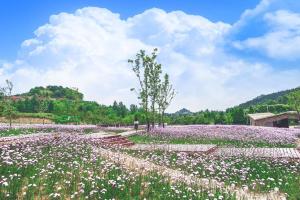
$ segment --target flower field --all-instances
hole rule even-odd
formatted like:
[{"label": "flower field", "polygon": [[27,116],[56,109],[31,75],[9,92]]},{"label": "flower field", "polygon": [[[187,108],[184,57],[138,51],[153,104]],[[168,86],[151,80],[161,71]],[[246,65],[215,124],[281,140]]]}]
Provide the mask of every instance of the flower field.
[{"label": "flower field", "polygon": [[183,183],[170,183],[167,178],[163,177],[154,171],[147,174],[143,174],[124,168],[113,162],[104,159],[92,153],[91,146],[88,141],[84,141],[74,134],[63,133],[58,138],[52,135],[36,136],[30,140],[25,142],[19,141],[13,144],[0,146],[0,199],[107,199],[212,199],[235,199],[229,194],[218,191],[209,191],[199,188],[194,188]]},{"label": "flower field", "polygon": [[35,133],[52,132],[79,132],[83,133],[86,131],[98,130],[99,128],[95,125],[70,125],[50,124],[20,124],[14,125],[10,128],[7,124],[1,124],[0,127],[0,137],[18,135],[22,134],[23,135]]},{"label": "flower field", "polygon": [[287,194],[289,199],[297,199],[300,195],[300,164],[299,160],[277,159],[271,159],[269,160],[256,158],[230,157],[217,157],[209,155],[197,154],[198,153],[190,154],[184,153],[182,152],[178,153],[158,151],[147,152],[145,151],[134,151],[127,151],[127,153],[136,157],[144,158],[159,165],[164,165],[174,169],[178,169],[198,177],[205,178],[211,178],[216,180],[229,186],[235,186],[242,187],[248,190],[256,192],[266,192],[277,191]]},{"label": "flower field", "polygon": [[119,133],[128,131],[132,130],[132,127],[104,127],[93,125],[73,125],[51,124],[18,124],[14,125],[10,128],[7,124],[0,124],[0,137],[3,137],[17,135],[23,134],[23,135],[35,133],[50,132],[71,132],[84,133],[88,133],[100,131],[104,131],[108,132]]},{"label": "flower field", "polygon": [[186,143],[186,141],[190,141],[192,143],[206,143],[225,144],[250,147],[253,146],[289,146],[293,147],[297,139],[300,135],[300,129],[286,129],[282,128],[260,127],[250,126],[228,125],[190,125],[186,126],[171,126],[164,128],[156,128],[149,133],[140,133],[141,136],[146,136],[149,140],[160,141],[167,141],[173,143]]},{"label": "flower field", "polygon": [[[101,151],[101,140],[85,135],[94,131],[123,132],[129,128],[107,128],[85,125],[22,125],[9,130],[7,126],[1,127],[2,132],[17,131],[14,137],[2,137],[0,144],[0,199],[134,199],[236,199],[234,192],[217,189],[206,189],[180,181],[176,182],[171,181],[169,177],[156,170],[145,173],[124,165],[116,158],[112,157],[108,158],[94,152],[95,148]],[[105,146],[106,150],[120,154],[124,153],[138,159],[144,159],[159,166],[163,166],[201,179],[214,180],[227,187],[238,188],[243,188],[243,190],[260,194],[277,192],[281,194],[285,194],[288,199],[297,199],[300,195],[300,164],[299,160],[276,158],[237,157],[217,156],[213,154],[190,153],[154,150],[150,151],[130,150],[123,147],[113,148]],[[154,129],[150,133],[138,132],[135,139],[143,139],[147,142],[184,142],[188,143],[199,142],[207,143],[219,141],[223,145],[249,144],[254,145],[261,144],[279,146],[293,145],[299,136],[299,129],[276,129],[260,127],[232,126],[171,126],[164,129]]]}]

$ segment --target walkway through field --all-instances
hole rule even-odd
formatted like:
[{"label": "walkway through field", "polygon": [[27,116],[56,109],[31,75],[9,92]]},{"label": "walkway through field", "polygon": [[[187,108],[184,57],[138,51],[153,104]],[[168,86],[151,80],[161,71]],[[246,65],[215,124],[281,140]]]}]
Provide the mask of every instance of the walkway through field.
[{"label": "walkway through field", "polygon": [[237,156],[248,157],[267,158],[285,158],[296,159],[300,159],[300,153],[297,149],[291,148],[218,148],[214,153],[213,151],[213,155],[220,156]]},{"label": "walkway through field", "polygon": [[181,171],[176,170],[163,166],[157,165],[151,162],[147,161],[143,159],[136,158],[119,152],[114,152],[110,150],[99,148],[94,147],[94,153],[100,156],[119,164],[125,168],[136,171],[142,173],[147,173],[153,171],[155,171],[169,178],[171,182],[183,182],[189,185],[192,185],[211,190],[217,189],[221,189],[230,193],[235,194],[238,200],[246,199],[249,200],[270,200],[268,199],[277,200],[286,199],[285,195],[277,192],[265,193],[254,193],[244,189],[240,188],[226,186],[217,181],[213,179],[199,178],[185,173]]},{"label": "walkway through field", "polygon": [[205,145],[181,144],[137,144],[132,146],[131,145],[130,149],[135,150],[149,151],[156,150],[170,151],[187,152],[198,152],[209,153],[215,150],[217,146],[215,145]]},{"label": "walkway through field", "polygon": [[145,151],[160,150],[167,151],[190,152],[197,152],[209,154],[217,156],[237,156],[263,158],[281,158],[300,159],[300,153],[297,149],[293,148],[231,148],[223,147],[219,148],[215,145],[197,144],[199,145],[177,144],[137,144],[130,147],[128,149]]}]

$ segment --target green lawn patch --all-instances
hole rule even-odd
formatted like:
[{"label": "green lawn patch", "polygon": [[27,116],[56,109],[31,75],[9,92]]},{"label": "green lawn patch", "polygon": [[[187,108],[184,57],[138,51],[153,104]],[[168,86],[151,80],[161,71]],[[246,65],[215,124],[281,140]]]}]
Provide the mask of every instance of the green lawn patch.
[{"label": "green lawn patch", "polygon": [[155,143],[182,144],[215,144],[219,146],[241,147],[277,147],[288,148],[292,148],[296,147],[296,144],[271,144],[266,142],[260,141],[250,141],[244,142],[246,141],[228,140],[217,139],[197,138],[188,137],[182,138],[170,138],[153,136],[145,135],[140,135],[136,134],[136,135],[129,136],[128,139],[135,143],[144,143],[146,144]]}]

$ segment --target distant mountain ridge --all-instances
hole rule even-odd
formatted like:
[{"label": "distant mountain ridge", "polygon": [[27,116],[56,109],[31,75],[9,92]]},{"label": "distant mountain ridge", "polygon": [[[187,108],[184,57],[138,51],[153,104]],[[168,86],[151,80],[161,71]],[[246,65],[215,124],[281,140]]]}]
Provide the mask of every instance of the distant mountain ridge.
[{"label": "distant mountain ridge", "polygon": [[174,113],[176,115],[189,115],[194,113],[189,110],[185,108],[182,108],[182,109]]},{"label": "distant mountain ridge", "polygon": [[237,106],[241,108],[246,108],[260,104],[286,104],[287,102],[287,95],[292,92],[299,91],[300,91],[300,87],[295,88],[277,92],[265,95],[261,95],[251,100],[246,102],[239,105]]},{"label": "distant mountain ridge", "polygon": [[[300,91],[300,87],[295,88],[272,93],[270,94],[264,94],[257,97],[244,103],[238,105],[231,108],[226,109],[229,110],[233,108],[248,109],[252,106],[260,106],[260,107],[268,105],[272,105],[282,107],[288,107],[287,102],[287,95],[291,93],[296,91]],[[181,116],[186,115],[191,115],[196,114],[185,108],[183,108],[174,113],[169,113],[169,115]]]}]

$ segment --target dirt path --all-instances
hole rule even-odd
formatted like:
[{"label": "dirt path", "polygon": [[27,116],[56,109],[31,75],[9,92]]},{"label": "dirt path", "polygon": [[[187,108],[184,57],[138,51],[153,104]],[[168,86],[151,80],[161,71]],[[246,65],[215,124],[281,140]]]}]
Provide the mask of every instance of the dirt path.
[{"label": "dirt path", "polygon": [[265,158],[281,158],[296,159],[300,159],[300,153],[297,149],[293,148],[217,148],[217,149],[213,154],[213,155],[220,156],[236,156],[246,157]]},{"label": "dirt path", "polygon": [[129,131],[124,132],[118,134],[122,136],[127,136],[125,137],[129,136],[134,135],[138,133],[144,132],[144,130],[137,130],[139,131],[133,130],[131,130]]},{"label": "dirt path", "polygon": [[134,150],[150,151],[157,150],[169,151],[180,152],[193,152],[206,153],[211,152],[217,147],[216,145],[202,144],[136,144],[128,148]]},{"label": "dirt path", "polygon": [[296,143],[297,147],[296,147],[300,152],[300,139],[297,139]]},{"label": "dirt path", "polygon": [[[296,159],[300,159],[300,152],[295,148],[242,148],[220,147],[215,146],[217,145],[201,144],[136,144],[128,148],[134,150],[148,151],[159,150],[165,151],[184,152],[189,152],[206,153],[211,155],[220,156],[226,156],[226,157],[230,156],[239,157],[272,158],[281,158]],[[298,141],[299,149],[300,147],[300,141]]]},{"label": "dirt path", "polygon": [[250,192],[241,188],[236,188],[225,186],[217,181],[213,179],[198,178],[194,176],[183,173],[182,171],[174,170],[164,166],[160,166],[148,161],[141,159],[136,158],[119,152],[115,152],[108,150],[94,147],[94,152],[100,156],[112,161],[121,165],[125,168],[139,172],[145,174],[152,171],[156,171],[161,174],[169,178],[173,182],[183,182],[189,185],[193,185],[211,190],[218,188],[228,192],[232,194],[236,194],[237,199],[242,200],[246,200],[244,199],[251,200],[281,200],[286,199],[285,195],[280,193],[273,192],[264,194],[260,193],[256,193]]}]

